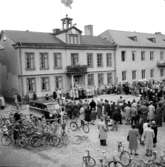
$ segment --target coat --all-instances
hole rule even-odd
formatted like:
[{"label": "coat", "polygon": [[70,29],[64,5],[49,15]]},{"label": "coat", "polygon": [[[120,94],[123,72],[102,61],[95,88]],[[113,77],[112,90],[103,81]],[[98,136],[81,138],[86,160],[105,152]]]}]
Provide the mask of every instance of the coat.
[{"label": "coat", "polygon": [[138,146],[138,140],[139,134],[137,129],[132,129],[128,132],[129,144],[129,149],[132,150],[137,150]]},{"label": "coat", "polygon": [[102,140],[106,140],[107,138],[107,132],[105,123],[102,121],[101,120],[98,124],[99,135],[99,139]]},{"label": "coat", "polygon": [[153,141],[154,135],[155,135],[153,130],[150,128],[146,128],[143,133],[142,138],[143,139],[145,144],[146,150],[152,150],[153,146]]}]

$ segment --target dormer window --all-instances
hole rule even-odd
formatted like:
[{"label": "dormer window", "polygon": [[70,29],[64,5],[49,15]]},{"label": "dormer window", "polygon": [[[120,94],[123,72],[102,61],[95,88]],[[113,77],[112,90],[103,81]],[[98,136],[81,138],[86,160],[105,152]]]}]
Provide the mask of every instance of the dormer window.
[{"label": "dormer window", "polygon": [[131,39],[131,40],[136,42],[137,40],[137,36],[130,36],[129,39]]},{"label": "dormer window", "polygon": [[153,38],[148,38],[148,40],[154,43],[156,43],[156,38],[152,37]]},{"label": "dormer window", "polygon": [[78,34],[69,34],[69,44],[79,44],[79,41]]}]

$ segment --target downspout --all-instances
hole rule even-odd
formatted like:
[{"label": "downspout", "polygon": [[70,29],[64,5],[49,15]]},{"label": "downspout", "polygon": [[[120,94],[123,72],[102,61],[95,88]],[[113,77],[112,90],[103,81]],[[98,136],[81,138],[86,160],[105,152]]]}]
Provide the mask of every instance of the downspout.
[{"label": "downspout", "polygon": [[117,62],[116,64],[117,60],[116,61],[117,57],[117,53],[118,45],[115,46],[114,59],[114,84],[117,84],[118,83],[117,72]]},{"label": "downspout", "polygon": [[21,91],[22,97],[24,95],[23,86],[23,81],[22,74],[23,76],[22,64],[22,60],[21,51],[21,47],[22,45],[20,41],[19,44],[19,60],[20,72],[21,86]]}]

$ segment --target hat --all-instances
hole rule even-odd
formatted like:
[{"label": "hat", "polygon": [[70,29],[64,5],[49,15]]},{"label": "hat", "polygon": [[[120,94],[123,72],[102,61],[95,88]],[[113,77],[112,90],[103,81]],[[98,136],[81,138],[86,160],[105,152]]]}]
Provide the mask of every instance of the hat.
[{"label": "hat", "polygon": [[155,124],[156,124],[156,122],[154,120],[150,123]]}]

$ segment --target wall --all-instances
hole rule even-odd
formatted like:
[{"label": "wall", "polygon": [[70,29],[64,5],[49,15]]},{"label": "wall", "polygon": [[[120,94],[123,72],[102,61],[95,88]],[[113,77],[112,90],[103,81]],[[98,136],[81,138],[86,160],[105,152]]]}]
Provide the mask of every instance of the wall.
[{"label": "wall", "polygon": [[[114,51],[110,50],[72,50],[52,49],[22,49],[21,53],[22,63],[21,70],[22,68],[23,88],[22,93],[24,96],[27,92],[27,85],[26,81],[27,77],[36,77],[37,92],[38,96],[43,96],[48,93],[49,94],[51,94],[55,89],[55,76],[63,76],[63,81],[64,90],[69,90],[71,86],[71,80],[70,78],[66,76],[66,67],[71,64],[71,53],[78,53],[79,55],[79,64],[82,65],[86,65],[87,63],[87,53],[93,53],[94,63],[94,67],[92,68],[88,68],[88,73],[93,73],[95,74],[95,78],[96,88],[97,86],[97,81],[98,83],[97,75],[99,72],[103,72],[105,76],[104,75],[104,79],[105,85],[107,82],[106,77],[106,73],[110,71],[114,72]],[[35,70],[33,71],[27,71],[25,67],[25,61],[26,63],[25,57],[25,53],[28,52],[34,52],[35,56]],[[47,52],[49,55],[49,69],[47,70],[40,70],[40,52]],[[47,92],[42,92],[41,89],[41,77],[43,76],[49,76],[50,78],[50,90]],[[54,52],[58,52],[62,53],[62,69],[54,69]],[[100,68],[97,67],[96,62],[97,64],[97,59],[96,54],[98,53],[102,53],[103,55],[103,62],[104,66]],[[106,53],[112,53],[112,67],[106,67]],[[85,76],[85,82],[87,85],[87,76]]]},{"label": "wall", "polygon": [[[140,48],[117,48],[116,53],[116,66],[117,72],[118,82],[123,82],[122,80],[122,76],[121,72],[123,71],[127,71],[127,82],[133,82],[132,77],[132,70],[136,70],[137,72],[136,77],[138,78],[135,80],[142,80],[141,75],[141,70],[144,69],[146,70],[146,80],[147,80],[151,79],[150,72],[151,69],[154,69],[154,76],[152,79],[158,80],[164,79],[165,77],[160,77],[160,70],[157,66],[157,62],[160,61],[160,53],[161,49],[157,49],[151,48],[152,49]],[[121,51],[126,51],[126,61],[124,62],[121,61]],[[145,51],[145,60],[143,61],[141,61],[141,51]],[[132,51],[136,51],[136,56],[135,61],[132,61]],[[152,60],[150,60],[150,51],[154,51],[154,59]],[[164,57],[165,55],[165,49],[164,51]],[[164,60],[165,62],[165,59]]]}]

